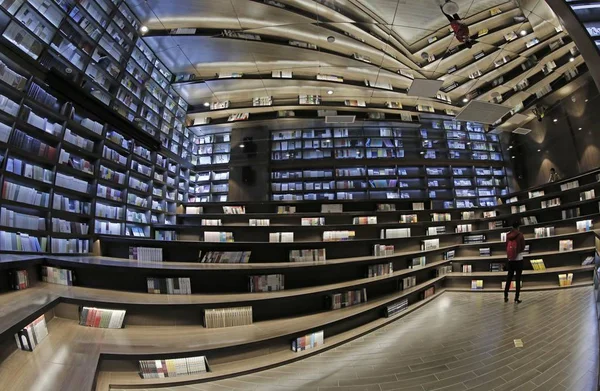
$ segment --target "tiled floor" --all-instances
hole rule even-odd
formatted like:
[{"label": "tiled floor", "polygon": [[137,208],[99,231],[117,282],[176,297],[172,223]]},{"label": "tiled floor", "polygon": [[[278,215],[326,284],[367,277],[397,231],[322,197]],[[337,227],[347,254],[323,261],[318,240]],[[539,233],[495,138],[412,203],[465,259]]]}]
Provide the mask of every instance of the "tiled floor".
[{"label": "tiled floor", "polygon": [[[592,287],[584,287],[557,291],[525,292],[522,304],[504,303],[501,294],[473,293],[446,293],[426,306],[387,326],[350,343],[298,362],[250,375],[208,383],[162,389],[176,391],[224,391],[245,390],[268,391],[384,391],[392,390],[415,391],[458,391],[462,390],[485,391],[560,391],[596,391],[598,360],[598,337]],[[513,339],[522,339],[524,348],[516,348]]]}]

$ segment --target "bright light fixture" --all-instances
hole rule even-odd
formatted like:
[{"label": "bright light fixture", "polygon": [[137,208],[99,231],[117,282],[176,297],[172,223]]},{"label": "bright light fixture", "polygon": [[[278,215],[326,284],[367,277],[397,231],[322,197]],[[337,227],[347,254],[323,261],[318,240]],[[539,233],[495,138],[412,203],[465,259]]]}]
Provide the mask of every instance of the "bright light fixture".
[{"label": "bright light fixture", "polygon": [[536,150],[539,152],[541,152],[541,149]]},{"label": "bright light fixture", "polygon": [[328,90],[327,93],[329,95],[331,95],[335,92],[332,90]]},{"label": "bright light fixture", "polygon": [[446,1],[442,6],[442,8],[443,12],[449,15],[453,15],[458,13],[459,9],[459,8],[458,4],[453,1]]},{"label": "bright light fixture", "polygon": [[204,105],[205,107],[209,107],[210,105],[210,103],[209,102],[205,102]]},{"label": "bright light fixture", "polygon": [[514,159],[516,157],[514,155],[510,157]]},{"label": "bright light fixture", "polygon": [[583,129],[580,127],[577,129],[580,131]]},{"label": "bright light fixture", "polygon": [[514,147],[512,145],[508,147],[508,149],[512,149]]},{"label": "bright light fixture", "polygon": [[245,145],[244,144],[240,144],[240,148],[245,148]]},{"label": "bright light fixture", "polygon": [[527,35],[527,31],[525,30],[521,30],[520,33],[521,36],[523,36]]},{"label": "bright light fixture", "polygon": [[149,30],[149,28],[147,26],[143,25],[140,28],[140,32],[144,34],[148,32]]},{"label": "bright light fixture", "polygon": [[554,121],[555,123],[558,122],[558,119],[554,118],[556,119],[553,119],[553,123]]},{"label": "bright light fixture", "polygon": [[466,103],[470,100],[469,99],[465,97],[465,99],[464,97],[462,101],[464,102],[462,103]]},{"label": "bright light fixture", "polygon": [[574,57],[570,57],[569,60],[569,62],[572,62],[576,59]]}]

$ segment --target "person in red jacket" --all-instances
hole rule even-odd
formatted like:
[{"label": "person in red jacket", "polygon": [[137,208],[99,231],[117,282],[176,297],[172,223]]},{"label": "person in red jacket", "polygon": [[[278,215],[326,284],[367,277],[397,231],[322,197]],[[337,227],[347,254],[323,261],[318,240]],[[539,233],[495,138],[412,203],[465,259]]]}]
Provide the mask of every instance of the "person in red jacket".
[{"label": "person in red jacket", "polygon": [[442,6],[440,6],[442,13],[448,18],[451,27],[454,32],[456,39],[460,42],[464,43],[467,48],[472,48],[472,43],[470,39],[469,29],[467,25],[463,23],[459,15],[458,14],[450,15],[445,13]]},{"label": "person in red jacket", "polygon": [[508,303],[508,294],[513,277],[515,275],[515,288],[516,292],[515,297],[515,303],[521,303],[520,296],[521,279],[523,268],[523,252],[525,248],[525,240],[523,235],[519,230],[519,224],[516,220],[512,225],[511,231],[507,235],[507,269],[508,271],[506,283],[504,291],[504,301]]}]

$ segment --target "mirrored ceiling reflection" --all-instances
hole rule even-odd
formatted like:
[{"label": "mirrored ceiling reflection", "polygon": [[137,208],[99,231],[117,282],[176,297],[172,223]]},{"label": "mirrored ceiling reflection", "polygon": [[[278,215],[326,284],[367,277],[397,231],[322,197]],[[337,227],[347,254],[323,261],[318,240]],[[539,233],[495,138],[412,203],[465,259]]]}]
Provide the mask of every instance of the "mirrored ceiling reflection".
[{"label": "mirrored ceiling reflection", "polygon": [[[320,95],[324,101],[360,100],[369,111],[369,104],[428,105],[452,115],[471,100],[480,100],[504,105],[531,118],[532,102],[548,91],[565,72],[585,72],[585,65],[573,43],[545,2],[529,0],[455,0],[462,23],[468,25],[472,43],[470,49],[455,38],[438,0],[409,1],[401,0],[236,0],[224,1],[202,0],[149,1],[127,0],[128,4],[149,30],[144,40],[176,76],[176,88],[195,109],[202,109],[205,104],[228,101],[240,108],[251,107],[252,98],[269,97],[286,101],[303,94]],[[437,97],[407,93],[415,77],[443,81]],[[255,110],[273,111],[274,105]]]}]

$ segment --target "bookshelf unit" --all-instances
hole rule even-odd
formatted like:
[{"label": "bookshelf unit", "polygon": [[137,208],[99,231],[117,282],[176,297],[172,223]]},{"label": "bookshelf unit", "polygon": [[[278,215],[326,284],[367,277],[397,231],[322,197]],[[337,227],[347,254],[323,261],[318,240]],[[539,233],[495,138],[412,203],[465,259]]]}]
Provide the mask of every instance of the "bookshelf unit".
[{"label": "bookshelf unit", "polygon": [[226,202],[228,198],[229,184],[229,163],[231,151],[231,134],[229,130],[227,131],[210,133],[208,132],[203,132],[193,137],[192,144],[192,164],[195,164],[194,169],[190,172],[189,185],[189,200],[192,202]]}]

